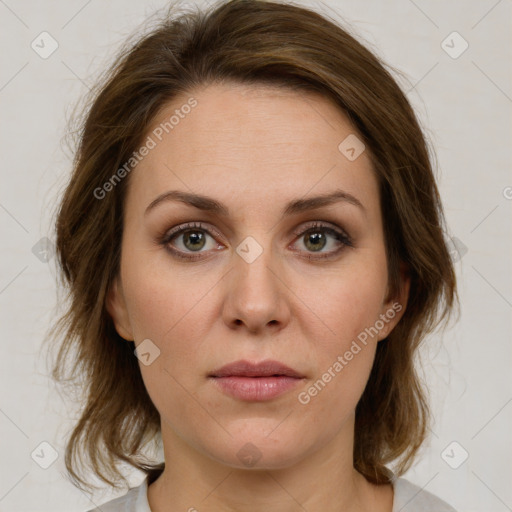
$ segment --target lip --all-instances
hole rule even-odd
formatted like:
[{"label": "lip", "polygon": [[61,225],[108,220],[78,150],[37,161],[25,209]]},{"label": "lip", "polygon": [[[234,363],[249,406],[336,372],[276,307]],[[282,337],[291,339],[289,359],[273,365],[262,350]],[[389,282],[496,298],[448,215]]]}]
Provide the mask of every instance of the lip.
[{"label": "lip", "polygon": [[265,360],[258,363],[252,363],[246,360],[240,360],[228,364],[212,372],[209,376],[212,377],[262,377],[283,376],[297,378],[304,378],[304,375],[280,362],[273,360]]},{"label": "lip", "polygon": [[245,360],[241,360],[226,365],[212,372],[209,376],[223,392],[237,399],[248,401],[261,401],[270,400],[283,394],[297,386],[305,377],[297,371],[280,362],[272,360],[266,360],[255,364]]}]

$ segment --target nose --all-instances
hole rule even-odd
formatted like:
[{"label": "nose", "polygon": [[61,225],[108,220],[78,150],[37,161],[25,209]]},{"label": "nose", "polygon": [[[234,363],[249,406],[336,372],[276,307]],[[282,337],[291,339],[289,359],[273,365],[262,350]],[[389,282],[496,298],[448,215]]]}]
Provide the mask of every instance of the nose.
[{"label": "nose", "polygon": [[283,280],[283,273],[272,261],[270,249],[264,251],[257,259],[249,263],[237,254],[233,254],[233,270],[227,274],[225,300],[223,308],[223,319],[230,329],[245,329],[252,333],[262,333],[268,330],[275,332],[280,330],[288,324],[290,319],[290,309],[287,297],[290,292]]}]

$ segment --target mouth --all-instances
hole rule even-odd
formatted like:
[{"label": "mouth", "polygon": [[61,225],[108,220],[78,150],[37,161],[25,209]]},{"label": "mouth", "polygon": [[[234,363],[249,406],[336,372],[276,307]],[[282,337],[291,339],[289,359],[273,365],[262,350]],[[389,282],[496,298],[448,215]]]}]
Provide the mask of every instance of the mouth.
[{"label": "mouth", "polygon": [[266,401],[277,397],[296,387],[296,385],[306,377],[297,371],[277,361],[267,360],[257,363],[252,363],[244,360],[240,360],[221,367],[208,375],[223,393],[240,400],[249,401]]},{"label": "mouth", "polygon": [[304,378],[304,376],[297,371],[277,361],[267,360],[257,363],[252,363],[245,360],[240,360],[226,365],[212,372],[209,377],[219,378],[228,377],[249,377],[253,378],[274,377],[281,377]]}]

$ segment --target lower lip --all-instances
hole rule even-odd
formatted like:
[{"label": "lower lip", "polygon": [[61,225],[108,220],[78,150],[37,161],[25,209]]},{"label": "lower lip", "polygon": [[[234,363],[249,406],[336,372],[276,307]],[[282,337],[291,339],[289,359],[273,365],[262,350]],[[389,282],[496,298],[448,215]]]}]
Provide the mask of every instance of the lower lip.
[{"label": "lower lip", "polygon": [[239,399],[249,401],[264,401],[272,399],[294,388],[302,379],[285,376],[255,377],[229,376],[231,377],[214,377],[213,379],[224,393]]}]

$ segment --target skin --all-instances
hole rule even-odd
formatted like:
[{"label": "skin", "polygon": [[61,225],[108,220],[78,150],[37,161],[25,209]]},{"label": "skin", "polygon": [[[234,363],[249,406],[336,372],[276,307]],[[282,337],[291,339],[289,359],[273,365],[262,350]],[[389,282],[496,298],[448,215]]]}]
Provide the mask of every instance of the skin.
[{"label": "skin", "polygon": [[[410,284],[404,274],[401,295],[390,298],[379,192],[367,150],[351,162],[337,149],[341,141],[356,132],[342,112],[324,96],[259,85],[219,84],[200,87],[173,100],[155,118],[148,134],[192,96],[199,102],[131,172],[126,201],[120,273],[110,289],[107,306],[119,334],[137,345],[149,338],[161,352],[149,366],[138,362],[148,393],[160,414],[166,469],[147,491],[152,512],[199,511],[363,511],[392,512],[392,485],[374,486],[353,468],[354,412],[369,376],[377,344],[394,328],[404,311]],[[280,361],[306,376],[293,390],[266,402],[247,402],[223,394],[207,375],[215,369],[240,359],[258,362],[268,358]],[[305,405],[298,401],[299,392],[309,389],[350,347],[353,340],[390,310],[394,301],[404,306],[330,382]],[[282,210],[289,201],[329,193],[337,188],[352,194],[362,203],[364,209],[344,201],[283,217]],[[170,189],[206,195],[226,204],[231,215],[222,216],[176,201],[162,201],[145,213],[149,204]],[[309,222],[316,221],[349,234],[354,246],[345,246],[329,233],[316,227],[312,232],[324,234],[326,245],[308,243]],[[186,245],[183,233],[171,241],[160,238],[173,227],[199,221],[205,244],[196,239]],[[250,235],[264,251],[250,264],[235,250]],[[236,454],[250,442],[261,456],[255,465],[248,468]],[[166,245],[201,259],[193,261],[179,259],[166,249]],[[330,253],[332,257],[322,260],[317,255]]]}]

